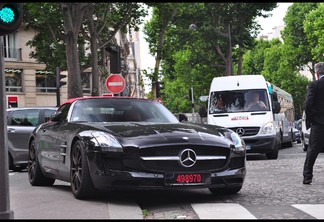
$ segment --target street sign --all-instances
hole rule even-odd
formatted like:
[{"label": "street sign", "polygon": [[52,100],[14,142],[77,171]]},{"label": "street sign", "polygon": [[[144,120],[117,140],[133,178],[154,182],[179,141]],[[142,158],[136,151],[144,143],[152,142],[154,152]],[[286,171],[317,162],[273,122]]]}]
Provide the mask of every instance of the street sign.
[{"label": "street sign", "polygon": [[122,92],[125,88],[125,80],[121,75],[117,74],[111,74],[106,80],[106,88],[112,93],[117,94]]}]

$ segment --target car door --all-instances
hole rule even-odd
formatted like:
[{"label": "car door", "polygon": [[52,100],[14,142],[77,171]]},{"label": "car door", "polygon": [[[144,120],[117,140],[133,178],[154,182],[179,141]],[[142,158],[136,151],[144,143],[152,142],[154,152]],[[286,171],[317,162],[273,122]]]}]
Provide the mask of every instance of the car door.
[{"label": "car door", "polygon": [[13,110],[10,115],[8,119],[7,127],[8,143],[9,150],[15,162],[29,159],[28,158],[28,142],[30,134],[38,123],[39,119],[39,109],[22,109],[20,110]]},{"label": "car door", "polygon": [[39,148],[40,155],[39,156],[40,161],[43,167],[47,169],[50,173],[58,174],[61,162],[62,164],[61,158],[62,158],[60,154],[61,150],[61,146],[62,142],[61,141],[62,133],[60,129],[62,125],[66,122],[69,106],[63,106],[57,111],[56,115],[57,115],[56,119],[49,122],[41,126],[37,135],[38,137],[37,141]]}]

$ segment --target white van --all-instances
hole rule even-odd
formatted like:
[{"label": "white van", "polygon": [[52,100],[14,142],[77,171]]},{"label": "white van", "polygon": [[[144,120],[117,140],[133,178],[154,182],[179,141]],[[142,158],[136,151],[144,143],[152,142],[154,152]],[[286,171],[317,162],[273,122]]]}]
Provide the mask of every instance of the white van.
[{"label": "white van", "polygon": [[[247,146],[247,152],[254,153],[265,153],[268,159],[277,159],[278,155],[278,151],[281,145],[280,128],[279,121],[275,121],[275,114],[280,112],[281,107],[278,101],[277,93],[273,91],[273,88],[270,83],[266,81],[262,75],[241,75],[239,76],[233,76],[215,77],[211,84],[208,99],[207,122],[209,124],[217,125],[229,128],[238,133],[244,140]],[[253,105],[249,105],[248,103],[259,96],[259,102]]]}]

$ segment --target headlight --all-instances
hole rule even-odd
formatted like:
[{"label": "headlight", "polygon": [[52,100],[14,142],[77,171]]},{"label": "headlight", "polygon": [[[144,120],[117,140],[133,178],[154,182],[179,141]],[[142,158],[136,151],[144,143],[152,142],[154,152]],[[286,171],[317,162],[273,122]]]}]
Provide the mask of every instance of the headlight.
[{"label": "headlight", "polygon": [[115,137],[107,133],[97,131],[99,132],[93,132],[91,133],[94,138],[97,141],[95,141],[102,151],[119,152],[123,152],[123,148],[120,143],[119,143]]},{"label": "headlight", "polygon": [[244,151],[245,149],[245,144],[243,140],[237,133],[233,132],[230,135],[235,147],[235,151]]},{"label": "headlight", "polygon": [[260,134],[274,134],[275,131],[274,124],[272,121],[267,123],[261,127]]}]

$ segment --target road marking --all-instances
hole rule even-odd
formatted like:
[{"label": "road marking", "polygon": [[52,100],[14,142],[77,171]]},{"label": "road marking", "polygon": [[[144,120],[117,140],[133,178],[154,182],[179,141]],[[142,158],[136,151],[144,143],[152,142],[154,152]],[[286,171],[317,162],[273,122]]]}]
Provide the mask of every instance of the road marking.
[{"label": "road marking", "polygon": [[294,204],[292,206],[318,219],[324,219],[324,204]]},{"label": "road marking", "polygon": [[249,211],[239,204],[233,203],[200,203],[198,204],[191,204],[195,212],[196,212],[200,219],[257,219],[254,215],[249,212]]}]

